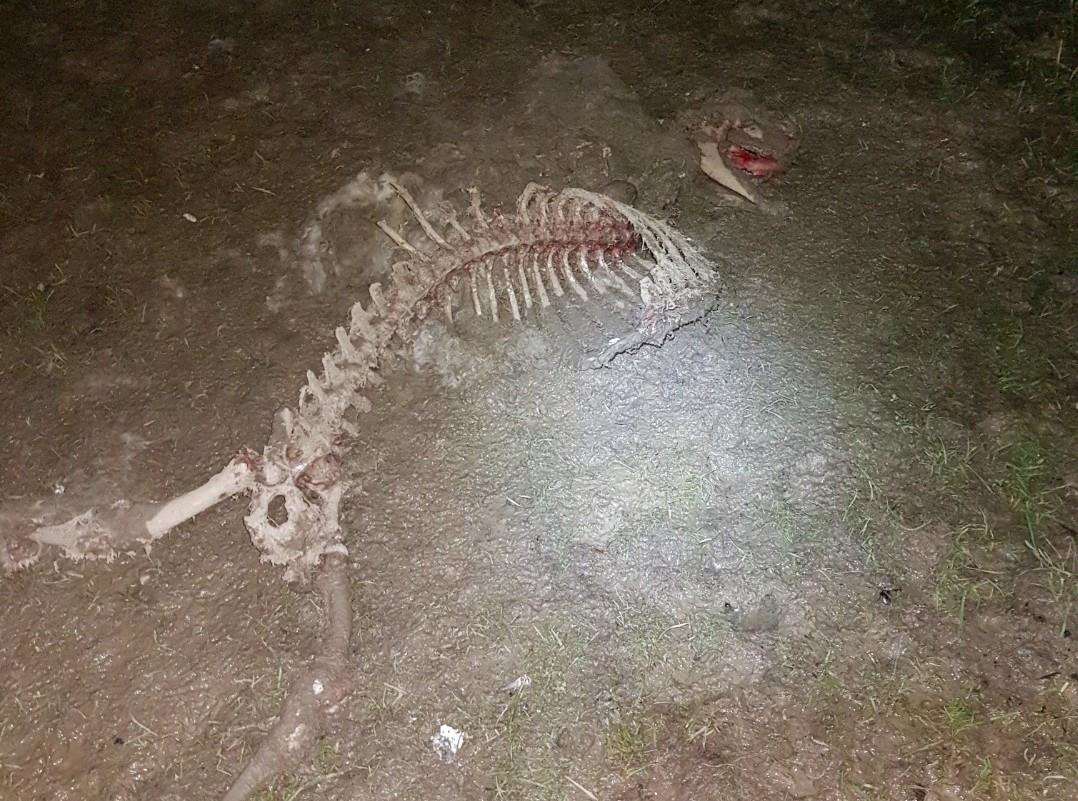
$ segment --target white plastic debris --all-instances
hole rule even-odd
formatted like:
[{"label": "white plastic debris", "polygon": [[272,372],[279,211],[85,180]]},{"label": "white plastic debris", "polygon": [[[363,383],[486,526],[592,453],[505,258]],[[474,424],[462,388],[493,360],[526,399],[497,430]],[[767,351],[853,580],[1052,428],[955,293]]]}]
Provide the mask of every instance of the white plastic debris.
[{"label": "white plastic debris", "polygon": [[438,733],[432,737],[432,745],[435,751],[443,761],[449,762],[453,760],[463,744],[465,737],[465,733],[442,723]]},{"label": "white plastic debris", "polygon": [[197,223],[198,221],[197,217],[189,212],[185,212],[182,216],[187,221],[191,223]]},{"label": "white plastic debris", "polygon": [[324,691],[324,685],[322,681],[318,679],[315,679],[312,685],[312,691],[315,696],[321,695]]}]

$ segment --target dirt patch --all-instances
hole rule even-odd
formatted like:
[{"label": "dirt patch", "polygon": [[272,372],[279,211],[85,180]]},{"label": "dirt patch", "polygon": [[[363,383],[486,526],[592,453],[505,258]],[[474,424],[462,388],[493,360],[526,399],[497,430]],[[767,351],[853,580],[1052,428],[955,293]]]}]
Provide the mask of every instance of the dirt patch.
[{"label": "dirt patch", "polygon": [[[1058,158],[1074,122],[1003,74],[980,82],[973,57],[829,4],[672,7],[511,2],[478,9],[387,3],[374,10],[316,4],[297,27],[293,8],[173,4],[137,16],[97,7],[12,11],[0,89],[10,101],[0,165],[0,376],[2,508],[18,521],[40,500],[163,499],[205,479],[243,445],[260,446],[276,407],[290,402],[354,302],[389,266],[373,224],[402,210],[357,188],[356,175],[403,171],[424,205],[463,204],[474,185],[488,204],[511,202],[528,181],[591,188],[628,181],[641,209],[675,221],[716,259],[725,285],[708,320],[602,370],[583,369],[588,358],[631,325],[632,308],[570,303],[524,327],[473,319],[432,323],[388,375],[346,469],[364,488],[346,501],[356,629],[350,658],[355,692],[338,707],[309,760],[262,798],[972,799],[1068,798],[1075,783],[1075,409],[1073,175]],[[50,561],[1,581],[0,798],[166,799],[219,797],[272,724],[289,683],[311,660],[324,610],[257,561],[234,506],[200,518],[152,551],[106,564]],[[798,161],[767,190],[785,211],[769,216],[724,198],[695,170],[696,153],[677,119],[740,87],[800,126]],[[430,744],[443,723],[466,735],[448,762]]]}]

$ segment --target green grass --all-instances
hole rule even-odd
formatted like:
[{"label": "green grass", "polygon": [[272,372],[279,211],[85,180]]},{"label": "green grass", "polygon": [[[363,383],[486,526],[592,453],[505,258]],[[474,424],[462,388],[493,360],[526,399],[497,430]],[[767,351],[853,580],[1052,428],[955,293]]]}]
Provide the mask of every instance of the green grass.
[{"label": "green grass", "polygon": [[[1045,446],[1043,439],[1025,433],[1003,448],[1001,461],[994,467],[995,477],[990,484],[976,473],[969,454],[957,453],[941,442],[926,450],[926,462],[933,477],[943,485],[948,481],[958,482],[966,475],[975,476],[984,487],[993,489],[1014,511],[1018,521],[1021,546],[1033,559],[1034,569],[1053,602],[1062,604],[1064,628],[1077,590],[1074,579],[1077,557],[1074,541],[1051,536],[1050,528],[1061,505],[1061,487],[1051,485],[1058,455]],[[934,597],[937,610],[963,621],[971,610],[995,598],[1007,597],[1011,591],[1009,583],[1015,577],[1007,572],[987,569],[985,565],[998,563],[998,549],[1007,547],[1007,537],[999,540],[985,519],[975,524],[963,524],[953,529],[952,542],[938,569]]]},{"label": "green grass", "polygon": [[977,723],[976,714],[967,697],[955,697],[946,702],[942,710],[945,723],[952,736],[957,736]]},{"label": "green grass", "polygon": [[905,561],[905,540],[904,529],[913,527],[905,520],[900,501],[901,495],[885,489],[889,480],[879,474],[875,466],[867,460],[854,466],[860,478],[847,494],[842,513],[842,520],[850,536],[858,545],[867,569],[877,570],[885,567],[898,575],[902,574],[901,566]]},{"label": "green grass", "polygon": [[989,793],[994,783],[994,771],[991,758],[986,756],[982,759],[972,791],[973,795],[977,795]]},{"label": "green grass", "polygon": [[269,786],[264,788],[252,796],[252,801],[296,801],[302,794],[306,788],[294,778],[289,776],[282,776]]},{"label": "green grass", "polygon": [[1049,374],[1049,367],[1038,349],[1028,347],[1026,332],[1023,322],[1015,317],[1006,317],[999,322],[997,330],[996,358],[998,387],[1002,395],[1014,398],[1029,400],[1038,395],[1044,387],[1046,378]]},{"label": "green grass", "polygon": [[48,325],[50,304],[56,293],[57,289],[67,283],[68,277],[60,266],[57,264],[46,280],[40,282],[28,290],[20,291],[8,286],[2,286],[11,299],[12,303],[20,309],[24,323],[31,331],[36,332],[43,330]]},{"label": "green grass", "polygon": [[34,330],[41,330],[45,327],[49,302],[55,291],[54,287],[39,284],[30,291],[25,298],[29,325]]},{"label": "green grass", "polygon": [[594,724],[579,718],[578,688],[585,684],[587,631],[571,620],[556,618],[541,622],[512,624],[495,613],[486,627],[491,638],[497,641],[509,640],[520,655],[519,671],[531,679],[531,685],[487,708],[482,721],[477,722],[494,749],[494,762],[491,774],[491,794],[496,799],[527,799],[531,801],[552,801],[563,798],[568,790],[566,779],[572,766],[566,763],[559,742],[566,734]]},{"label": "green grass", "polygon": [[662,659],[664,653],[668,650],[667,641],[672,626],[678,624],[672,618],[655,610],[641,601],[620,599],[615,606],[615,621],[617,633],[616,645],[633,663],[645,668]]},{"label": "green grass", "polygon": [[1000,580],[1000,573],[981,568],[979,556],[988,556],[999,545],[986,521],[976,525],[964,525],[954,533],[950,548],[938,571],[934,596],[937,610],[956,617],[959,622],[964,622],[967,612],[984,602],[1006,594]]},{"label": "green grass", "polygon": [[1055,0],[940,0],[933,2],[918,0],[880,0],[872,5],[878,23],[891,30],[903,30],[919,43],[938,45],[968,60],[980,71],[997,78],[1016,78],[1030,69],[1026,64],[1028,45],[1045,37],[1058,44],[1059,59],[1045,59],[1055,80],[1065,79],[1067,57],[1072,57],[1076,26],[1074,2]]},{"label": "green grass", "polygon": [[630,775],[644,769],[647,764],[649,751],[654,751],[657,732],[654,722],[634,710],[608,726],[604,739],[607,758]]},{"label": "green grass", "polygon": [[283,662],[278,661],[276,672],[266,696],[267,702],[271,708],[278,709],[283,704],[287,688],[286,684],[284,666]]},{"label": "green grass", "polygon": [[[900,33],[915,45],[936,50],[945,58],[936,86],[937,99],[945,103],[966,100],[987,82],[1010,87],[1015,95],[1015,114],[1043,114],[1044,110],[1073,120],[1078,119],[1078,71],[1076,67],[1076,47],[1078,43],[1078,5],[1072,0],[942,0],[933,3],[920,0],[874,0],[868,7],[877,26],[891,34]],[[1026,165],[1037,174],[1078,178],[1078,147],[1072,130],[1057,141],[1041,140],[1029,143]]]},{"label": "green grass", "polygon": [[929,470],[933,479],[950,489],[962,489],[974,474],[973,462],[977,449],[969,438],[962,445],[950,443],[942,436],[937,434],[927,435],[927,443],[923,449],[923,457],[922,461]]},{"label": "green grass", "polygon": [[802,516],[791,502],[785,498],[775,503],[765,515],[770,518],[771,526],[778,535],[783,548],[788,551],[804,541],[811,538],[811,529],[805,525]]},{"label": "green grass", "polygon": [[323,739],[320,745],[315,759],[313,765],[315,772],[322,775],[335,773],[339,771],[342,765],[342,757],[339,750],[339,744],[332,743],[327,739]]},{"label": "green grass", "polygon": [[971,98],[977,91],[978,87],[976,75],[965,61],[957,58],[945,58],[938,77],[937,88],[937,99],[944,104],[961,103]]},{"label": "green grass", "polygon": [[1004,490],[1012,506],[1020,513],[1030,538],[1035,538],[1047,516],[1050,504],[1045,492],[1041,489],[1046,471],[1047,456],[1039,439],[1027,435],[1010,447],[1006,464],[1007,474]]},{"label": "green grass", "polygon": [[1062,504],[1061,498],[1062,486],[1054,486],[1050,479],[1058,455],[1048,449],[1040,438],[1028,435],[1019,439],[1006,450],[1006,476],[1001,490],[1021,521],[1025,547],[1034,560],[1036,572],[1053,602],[1060,604],[1062,609],[1061,631],[1067,628],[1071,610],[1078,596],[1078,583],[1074,580],[1078,569],[1078,551],[1073,537],[1062,539],[1049,536],[1048,526],[1056,521],[1056,515]]},{"label": "green grass", "polygon": [[544,727],[538,699],[529,698],[526,691],[511,698],[497,721],[500,743],[499,752],[492,775],[493,794],[496,799],[531,799],[545,801],[559,798],[563,791],[562,769],[556,754],[556,732]]},{"label": "green grass", "polygon": [[12,302],[19,308],[25,325],[34,333],[43,330],[48,322],[48,313],[50,302],[56,292],[56,285],[49,283],[40,283],[27,291],[20,293],[9,287],[3,287],[12,298]]}]

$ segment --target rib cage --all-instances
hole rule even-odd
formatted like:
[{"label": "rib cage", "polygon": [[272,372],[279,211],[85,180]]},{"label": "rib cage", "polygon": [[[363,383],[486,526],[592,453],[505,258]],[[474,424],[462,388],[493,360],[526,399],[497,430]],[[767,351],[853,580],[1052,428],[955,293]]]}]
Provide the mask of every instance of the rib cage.
[{"label": "rib cage", "polygon": [[[288,566],[292,576],[305,574],[327,552],[343,552],[336,511],[342,492],[339,469],[343,438],[359,433],[350,415],[371,408],[361,391],[381,382],[377,370],[387,356],[411,344],[420,323],[435,310],[442,310],[452,323],[455,297],[463,291],[477,315],[499,320],[504,309],[515,322],[538,313],[571,294],[583,302],[612,291],[638,300],[643,305],[642,326],[678,306],[680,301],[707,292],[715,278],[713,267],[684,236],[666,224],[609,197],[579,189],[567,189],[556,193],[533,182],[523,190],[513,215],[485,214],[473,189],[467,227],[450,212],[440,232],[404,187],[390,176],[381,178],[410,208],[423,237],[414,243],[382,221],[378,226],[396,243],[403,257],[393,265],[389,286],[370,285],[370,304],[354,303],[348,326],[335,329],[337,348],[323,357],[321,374],[307,372],[307,384],[301,389],[297,414],[286,408],[278,411],[273,434],[262,455],[262,478],[252,492],[251,509],[244,520],[267,561]],[[289,512],[287,522],[276,526],[269,518],[269,503],[282,497]]]},{"label": "rib cage", "polygon": [[336,329],[337,351],[325,355],[321,377],[308,372],[308,385],[301,390],[300,413],[327,422],[340,419],[354,392],[370,380],[371,370],[394,345],[409,345],[417,325],[435,309],[442,309],[452,323],[454,297],[463,289],[478,317],[488,313],[496,322],[504,308],[517,322],[571,293],[583,302],[591,299],[590,290],[601,296],[612,290],[652,305],[710,284],[714,268],[685,237],[666,224],[611,198],[574,188],[555,193],[537,184],[529,184],[518,200],[515,216],[486,215],[473,194],[471,233],[450,214],[446,231],[439,233],[408,191],[393,178],[384,178],[412,211],[427,241],[415,245],[384,223],[379,223],[405,256],[393,266],[393,279],[388,287],[370,286],[371,304],[366,308],[358,302],[352,307],[350,325]]}]

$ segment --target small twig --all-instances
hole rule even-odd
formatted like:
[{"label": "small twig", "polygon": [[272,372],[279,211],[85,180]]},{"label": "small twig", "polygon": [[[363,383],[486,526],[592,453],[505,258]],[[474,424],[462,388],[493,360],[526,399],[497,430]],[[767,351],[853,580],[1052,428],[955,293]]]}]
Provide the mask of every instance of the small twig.
[{"label": "small twig", "polygon": [[151,729],[143,724],[131,715],[130,718],[132,722],[149,734],[155,738],[160,736],[155,732]]},{"label": "small twig", "polygon": [[597,796],[589,790],[577,782],[570,776],[566,776],[566,779],[575,787],[587,796],[587,797],[593,801],[598,801]]}]

